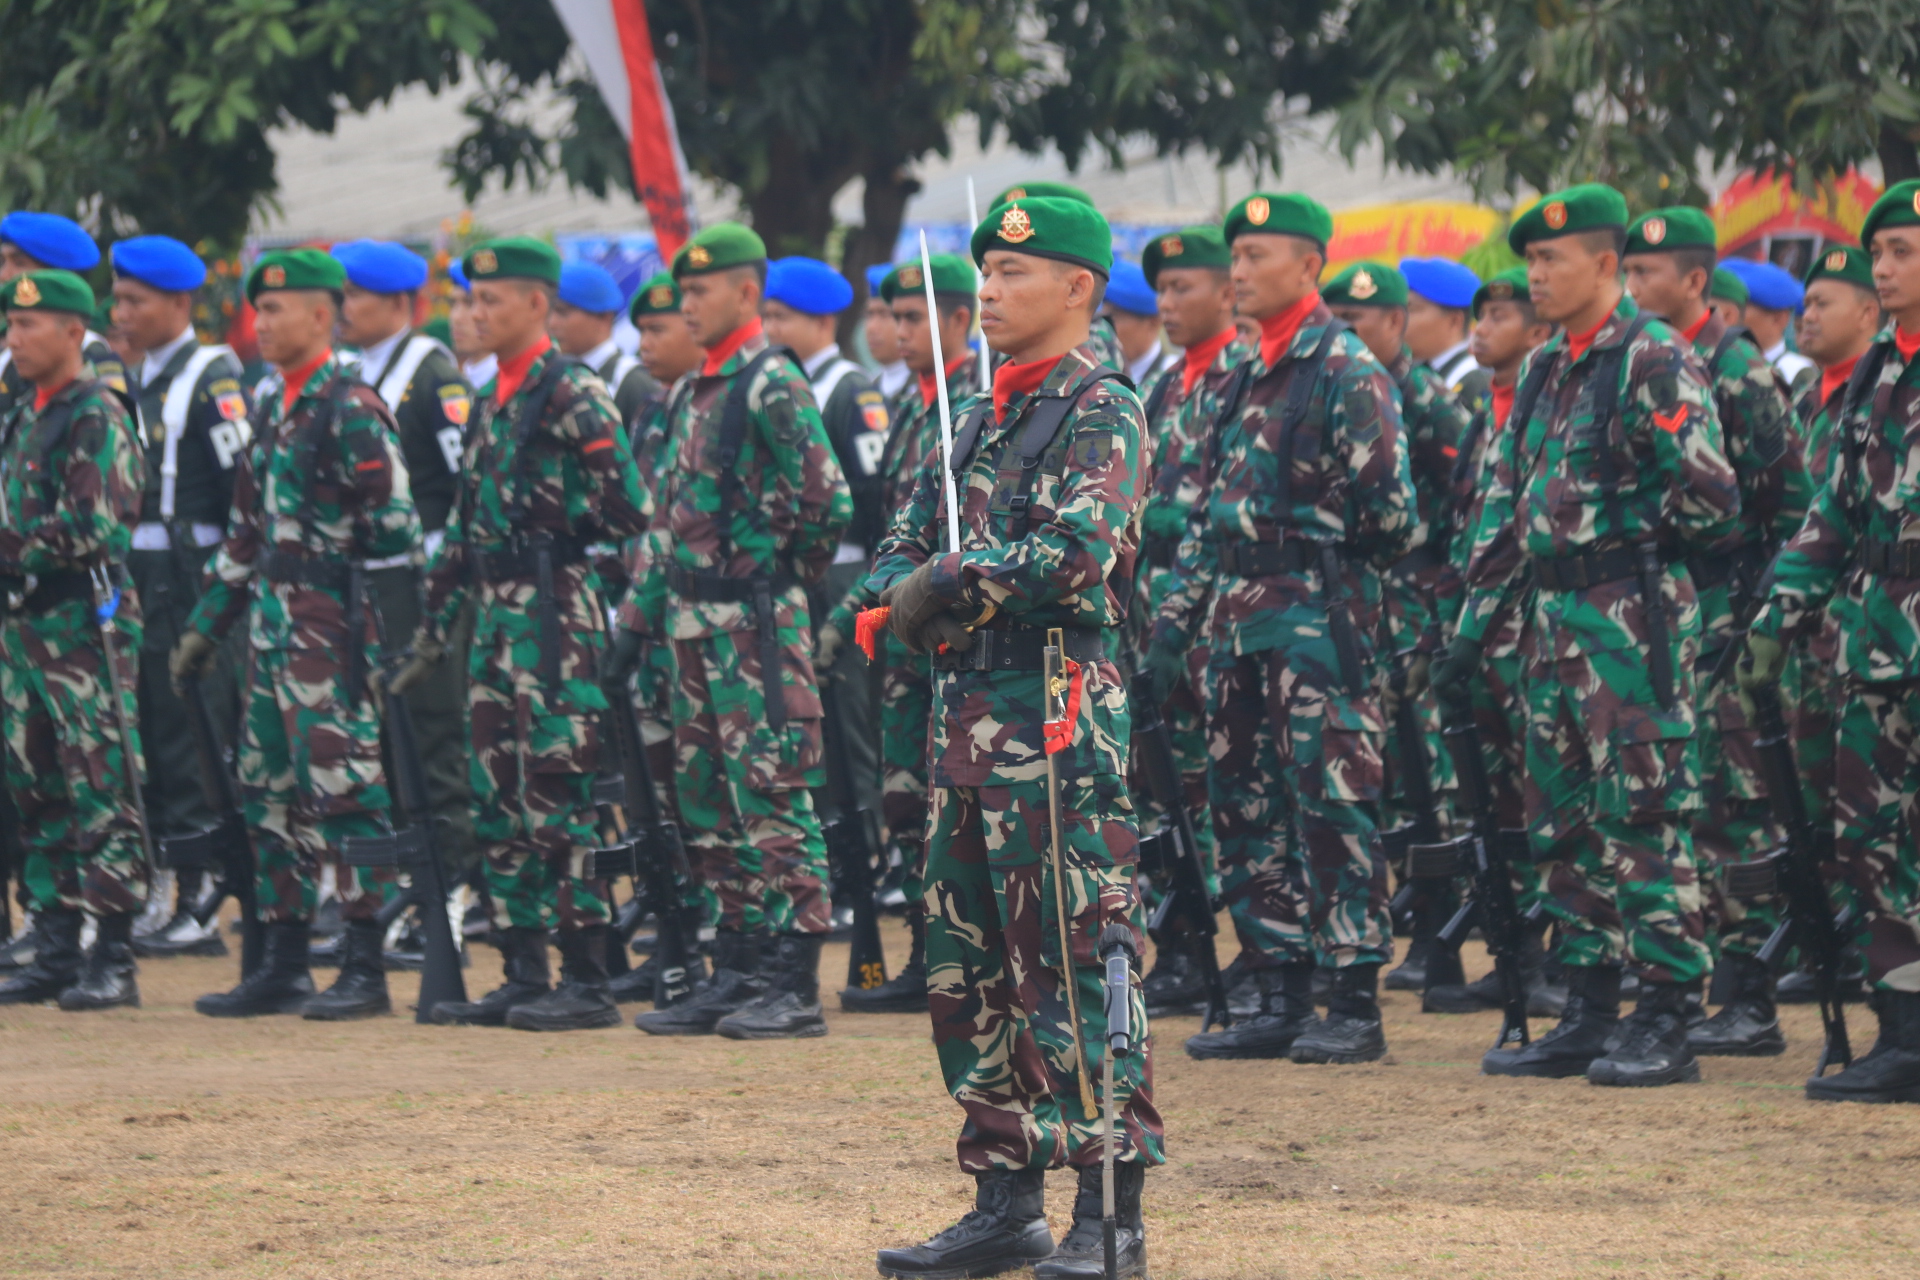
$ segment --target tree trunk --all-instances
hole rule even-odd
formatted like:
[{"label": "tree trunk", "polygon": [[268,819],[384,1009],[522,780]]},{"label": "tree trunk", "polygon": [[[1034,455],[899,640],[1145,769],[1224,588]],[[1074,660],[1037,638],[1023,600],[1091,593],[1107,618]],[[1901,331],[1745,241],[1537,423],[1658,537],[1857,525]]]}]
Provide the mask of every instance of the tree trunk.
[{"label": "tree trunk", "polygon": [[1888,188],[1899,182],[1920,177],[1920,148],[1912,135],[1893,122],[1883,119],[1880,125],[1877,150],[1883,171],[1883,181]]},{"label": "tree trunk", "polygon": [[770,161],[766,183],[747,200],[753,226],[766,243],[770,255],[775,258],[798,254],[820,257],[833,227],[832,202],[837,194],[860,170],[857,156],[818,154],[790,138],[778,138],[768,150]]},{"label": "tree trunk", "polygon": [[855,328],[861,322],[868,295],[865,278],[868,266],[890,262],[902,226],[906,204],[922,187],[918,180],[907,173],[905,162],[896,159],[870,168],[866,175],[863,201],[864,225],[848,235],[843,251],[842,272],[854,287],[855,304],[842,316],[838,326],[838,340],[844,349],[851,349]]}]

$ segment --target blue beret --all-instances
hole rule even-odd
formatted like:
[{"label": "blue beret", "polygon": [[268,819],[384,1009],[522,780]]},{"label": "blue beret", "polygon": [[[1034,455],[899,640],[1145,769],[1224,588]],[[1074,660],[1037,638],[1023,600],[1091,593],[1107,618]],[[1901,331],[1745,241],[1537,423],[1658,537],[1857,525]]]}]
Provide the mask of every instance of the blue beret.
[{"label": "blue beret", "polygon": [[205,264],[185,243],[167,236],[147,235],[116,242],[110,252],[112,267],[117,275],[135,280],[162,291],[189,292],[198,289],[204,282],[207,272]]},{"label": "blue beret", "polygon": [[455,286],[463,292],[471,293],[471,285],[465,274],[463,267],[460,261],[456,259],[449,263],[448,270],[449,277]]},{"label": "blue beret", "polygon": [[823,261],[801,256],[777,259],[769,265],[765,296],[806,314],[820,316],[836,314],[852,304],[853,287],[838,271]]},{"label": "blue beret", "polygon": [[865,275],[869,297],[876,298],[880,297],[881,284],[891,272],[892,268],[891,264],[883,263],[869,266],[866,270]]},{"label": "blue beret", "polygon": [[428,266],[425,259],[396,243],[376,240],[355,240],[334,245],[330,252],[345,270],[348,282],[361,289],[384,294],[411,292],[423,287],[428,275]]},{"label": "blue beret", "polygon": [[23,253],[47,267],[79,272],[92,269],[100,261],[100,252],[93,238],[76,222],[60,215],[30,212],[13,212],[0,221],[0,243],[12,243]]},{"label": "blue beret", "polygon": [[626,300],[620,286],[610,273],[598,265],[583,260],[563,264],[558,285],[559,301],[587,312],[604,314],[624,310]]},{"label": "blue beret", "polygon": [[1800,312],[1804,301],[1804,287],[1791,273],[1770,262],[1759,262],[1731,257],[1720,264],[1747,284],[1751,304],[1767,309]]},{"label": "blue beret", "polygon": [[1439,257],[1408,257],[1400,260],[1399,269],[1406,281],[1409,291],[1439,306],[1469,311],[1482,282],[1474,271],[1458,262]]},{"label": "blue beret", "polygon": [[1157,294],[1148,283],[1140,265],[1129,261],[1115,259],[1105,294],[1105,301],[1119,309],[1136,314],[1148,316],[1157,315]]}]

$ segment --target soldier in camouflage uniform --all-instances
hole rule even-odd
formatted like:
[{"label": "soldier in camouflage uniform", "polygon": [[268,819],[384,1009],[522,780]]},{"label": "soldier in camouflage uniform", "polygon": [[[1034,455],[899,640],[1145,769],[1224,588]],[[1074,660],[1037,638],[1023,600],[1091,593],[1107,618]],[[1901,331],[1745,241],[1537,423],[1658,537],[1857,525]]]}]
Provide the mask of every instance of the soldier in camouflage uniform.
[{"label": "soldier in camouflage uniform", "polygon": [[[133,532],[128,568],[146,616],[138,690],[147,781],[144,798],[155,840],[204,830],[215,822],[203,791],[189,713],[171,689],[166,660],[198,595],[201,574],[225,534],[235,474],[250,437],[250,400],[241,382],[242,364],[229,347],[201,345],[191,323],[195,292],[206,278],[206,267],[186,244],[166,237],[143,236],[117,242],[112,248],[117,328],[145,353],[133,369],[135,411],[148,459],[138,524]],[[217,919],[201,924],[193,912],[207,886],[205,872],[179,871],[177,905],[168,919],[165,890],[174,873],[162,871],[133,945],[137,955],[226,955]],[[222,660],[209,672],[206,689],[221,728],[234,723],[233,662]]]},{"label": "soldier in camouflage uniform", "polygon": [[[71,219],[55,214],[15,211],[0,219],[0,284],[30,270],[55,269],[84,274],[95,270],[101,255],[91,235]],[[126,366],[104,337],[90,329],[86,332],[83,354],[95,372],[113,391],[127,391]],[[0,350],[0,418],[27,392],[31,382],[12,368],[12,354]]]},{"label": "soldier in camouflage uniform", "polygon": [[[379,658],[376,620],[367,604],[364,561],[409,553],[419,545],[420,530],[391,416],[374,392],[344,369],[329,347],[346,276],[336,260],[315,249],[263,254],[247,277],[246,291],[257,312],[261,353],[279,372],[254,410],[253,443],[239,466],[228,535],[212,560],[169,667],[177,685],[206,666],[235,623],[245,620],[248,648],[238,773],[258,863],[258,900],[267,935],[265,962],[229,992],[201,997],[195,1009],[209,1016],[233,1017],[299,1010],[308,1018],[334,1021],[389,1012],[377,912],[395,890],[390,869],[350,868],[340,858],[343,840],[389,832],[391,799],[381,759],[378,710],[366,680]],[[308,934],[323,865],[333,867],[347,929],[339,977],[330,990],[315,997],[308,971]]]},{"label": "soldier in camouflage uniform", "polygon": [[[1430,365],[1415,361],[1403,338],[1408,328],[1409,284],[1397,269],[1375,262],[1360,262],[1345,269],[1324,286],[1321,294],[1334,315],[1349,325],[1393,379],[1400,393],[1402,425],[1425,538],[1388,569],[1383,586],[1385,622],[1381,643],[1390,660],[1381,700],[1387,720],[1386,773],[1392,784],[1383,819],[1401,825],[1387,851],[1404,860],[1409,825],[1426,817],[1409,801],[1408,769],[1421,767],[1439,813],[1450,811],[1455,786],[1450,760],[1441,739],[1438,706],[1427,690],[1428,667],[1441,646],[1440,617],[1451,614],[1458,597],[1458,577],[1446,554],[1452,539],[1450,492],[1459,441],[1467,431],[1469,416]],[[1455,954],[1438,949],[1437,933],[1459,904],[1454,888],[1420,883],[1411,902],[1413,929],[1407,956],[1383,981],[1389,989],[1415,990],[1464,980]],[[1399,702],[1409,698],[1422,731],[1416,745],[1403,741]],[[1404,877],[1409,871],[1405,862],[1396,869]]]},{"label": "soldier in camouflage uniform", "polygon": [[[1799,528],[1810,496],[1807,473],[1784,384],[1744,331],[1725,327],[1705,300],[1716,256],[1714,223],[1703,210],[1679,206],[1642,215],[1628,229],[1625,265],[1627,288],[1642,311],[1661,317],[1686,340],[1709,374],[1726,453],[1740,481],[1740,524],[1710,548],[1687,559],[1702,614],[1701,670],[1710,673],[1739,638],[1776,547]],[[1716,934],[1722,1009],[1688,1034],[1696,1055],[1761,1056],[1785,1052],[1785,1041],[1775,1016],[1773,974],[1754,956],[1780,921],[1782,902],[1776,893],[1743,888],[1741,868],[1766,857],[1782,834],[1771,818],[1754,730],[1743,715],[1733,682],[1702,679],[1696,685],[1699,748],[1705,804],[1692,823],[1696,856],[1704,870],[1703,887],[1709,924]]]},{"label": "soldier in camouflage uniform", "polygon": [[[640,616],[672,645],[677,790],[687,847],[719,899],[714,974],[688,1002],[639,1015],[635,1024],[651,1034],[719,1034],[742,1039],[809,1037],[827,1033],[818,996],[818,958],[829,925],[823,835],[808,789],[823,785],[821,706],[812,662],[806,588],[824,576],[851,511],[846,484],[804,374],[787,353],[766,343],[758,311],[766,269],[766,247],[748,228],[729,222],[701,232],[676,254],[673,267],[689,329],[706,350],[704,363],[676,397],[664,444],[654,553],[634,589]],[[629,664],[639,656],[640,636],[624,630],[616,649]]]},{"label": "soldier in camouflage uniform", "polygon": [[[911,943],[908,963],[890,981],[870,990],[845,989],[841,994],[842,1009],[855,1012],[916,1012],[927,1008],[926,921],[923,880],[929,803],[927,742],[932,713],[933,675],[928,654],[912,652],[890,631],[876,637],[875,661],[879,668],[882,816],[903,860],[902,890]],[[892,308],[899,352],[913,375],[895,408],[881,468],[885,483],[881,507],[891,514],[904,509],[924,468],[937,463],[941,447],[932,327],[929,323],[922,266],[917,260],[892,269],[880,284],[880,295]],[[976,392],[978,361],[965,342],[978,310],[973,263],[962,256],[930,255],[950,407]],[[818,634],[816,661],[846,645],[854,632],[857,613],[878,604],[878,594],[864,580],[835,608]]]},{"label": "soldier in camouflage uniform", "polygon": [[[474,830],[485,866],[506,981],[476,1002],[441,1002],[430,1012],[434,1022],[557,1031],[618,1025],[606,964],[611,915],[606,883],[588,876],[587,860],[597,841],[593,783],[602,761],[602,649],[609,611],[589,546],[639,535],[646,527],[646,500],[618,414],[599,376],[558,353],[545,329],[561,269],[558,254],[544,241],[514,236],[475,246],[464,258],[479,336],[498,356],[499,372],[469,428],[446,539],[427,567],[425,620],[414,641],[414,657],[392,682],[398,692],[445,660],[445,638],[467,606],[475,611],[467,677]],[[557,928],[562,982],[549,990],[548,933]]]},{"label": "soldier in camouflage uniform", "polygon": [[1778,682],[1786,665],[1787,641],[1817,629],[1823,607],[1838,625],[1834,830],[1836,860],[1861,912],[1853,928],[1864,955],[1880,1034],[1872,1050],[1839,1074],[1808,1080],[1809,1098],[1875,1102],[1920,1101],[1920,862],[1913,837],[1920,771],[1915,728],[1920,719],[1920,633],[1914,596],[1920,575],[1920,491],[1912,476],[1911,442],[1920,417],[1920,180],[1895,183],[1871,208],[1863,226],[1878,297],[1893,323],[1878,334],[1850,376],[1829,449],[1828,473],[1804,525],[1776,560],[1770,598],[1753,624],[1738,678],[1745,689]]},{"label": "soldier in camouflage uniform", "polygon": [[[1392,956],[1386,870],[1378,839],[1385,727],[1375,689],[1383,570],[1424,537],[1394,383],[1362,341],[1328,311],[1316,287],[1332,217],[1307,196],[1257,194],[1235,206],[1226,221],[1238,307],[1260,324],[1259,347],[1241,367],[1211,442],[1209,488],[1193,508],[1169,593],[1154,623],[1147,663],[1163,686],[1185,668],[1185,652],[1202,635],[1211,646],[1207,693],[1212,805],[1223,887],[1247,961],[1260,977],[1261,1010],[1224,1031],[1195,1036],[1186,1046],[1193,1057],[1289,1057],[1298,1062],[1362,1062],[1385,1054],[1377,996],[1379,969]],[[1315,963],[1337,971],[1327,1020],[1315,1017],[1310,990]]]},{"label": "soldier in camouflage uniform", "polygon": [[[30,388],[0,421],[0,590],[5,596],[5,618],[0,623],[0,712],[5,722],[7,786],[25,856],[20,876],[24,903],[36,914],[35,960],[0,987],[0,1005],[57,999],[65,1010],[140,1004],[129,937],[149,888],[138,772],[134,670],[142,625],[136,595],[126,587],[124,564],[139,499],[141,468],[138,439],[125,404],[85,363],[82,344],[95,299],[86,282],[70,272],[36,269],[0,286],[14,371]],[[82,970],[83,912],[97,921],[96,943]]]},{"label": "soldier in camouflage uniform", "polygon": [[[1740,509],[1736,476],[1724,453],[1706,374],[1679,335],[1657,318],[1632,314],[1617,279],[1627,220],[1624,198],[1611,188],[1589,184],[1551,195],[1514,222],[1509,244],[1527,257],[1531,299],[1540,317],[1563,324],[1564,332],[1530,357],[1495,459],[1492,486],[1476,530],[1459,630],[1433,677],[1441,696],[1463,703],[1482,663],[1483,647],[1510,594],[1534,588],[1522,639],[1528,712],[1526,805],[1534,853],[1544,868],[1573,992],[1560,1025],[1525,1050],[1491,1050],[1482,1063],[1489,1074],[1584,1075],[1596,1085],[1657,1085],[1698,1078],[1698,1065],[1686,1043],[1685,1007],[1709,964],[1689,824],[1702,803],[1693,695],[1701,622],[1697,592],[1676,558],[1727,535]],[[1635,964],[1644,986],[1635,1014],[1621,1026],[1618,1011],[1622,955]]]},{"label": "soldier in camouflage uniform", "polygon": [[[1175,586],[1174,559],[1189,516],[1206,488],[1209,438],[1235,371],[1249,353],[1235,332],[1229,252],[1219,226],[1201,225],[1158,237],[1142,251],[1143,272],[1156,294],[1167,339],[1183,349],[1183,356],[1143,392],[1148,438],[1135,591],[1128,620],[1135,655],[1144,654],[1147,634],[1158,607]],[[1161,708],[1182,777],[1183,794],[1210,877],[1215,871],[1216,849],[1209,796],[1204,684],[1211,649],[1201,636],[1188,651],[1185,671],[1174,681]],[[1188,949],[1157,948],[1155,964],[1143,983],[1148,1013],[1186,1011],[1204,998],[1201,973]],[[1136,794],[1144,794],[1144,780],[1137,780]]]},{"label": "soldier in camouflage uniform", "polygon": [[[1139,954],[1136,819],[1125,781],[1130,719],[1121,674],[1109,655],[1131,586],[1143,412],[1126,384],[1106,374],[1085,339],[1111,260],[1111,229],[1090,205],[1060,198],[1020,197],[998,207],[973,232],[986,340],[1004,357],[990,396],[964,402],[953,450],[961,546],[950,545],[941,463],[924,466],[875,568],[893,633],[912,651],[932,652],[936,678],[932,746],[932,811],[925,876],[931,1025],[945,1083],[967,1117],[957,1146],[961,1168],[977,1177],[976,1211],[919,1247],[881,1251],[878,1269],[886,1276],[984,1274],[1036,1262],[1037,1277],[1101,1276],[1101,1117],[1087,1105],[1105,1031],[1098,952],[1112,938]],[[1161,1121],[1151,1099],[1150,1048],[1137,980],[1131,998],[1138,1053],[1116,1065],[1118,1274],[1146,1274],[1140,1196],[1146,1166],[1163,1162]],[[1063,728],[1043,733],[1042,659],[1050,628],[1058,628],[1071,677]],[[1044,1171],[1064,1164],[1079,1172],[1073,1227],[1056,1252],[1043,1214]],[[1057,765],[1062,884],[1054,878],[1048,825],[1050,759]]]}]

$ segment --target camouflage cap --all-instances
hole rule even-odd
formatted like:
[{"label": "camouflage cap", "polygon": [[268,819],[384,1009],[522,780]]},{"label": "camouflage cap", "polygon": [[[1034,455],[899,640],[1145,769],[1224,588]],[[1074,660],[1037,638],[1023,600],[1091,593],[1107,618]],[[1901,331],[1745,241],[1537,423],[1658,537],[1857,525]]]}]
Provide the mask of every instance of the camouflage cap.
[{"label": "camouflage cap", "polygon": [[1709,300],[1717,299],[1731,302],[1743,308],[1750,302],[1750,294],[1744,282],[1733,272],[1724,267],[1716,267],[1711,276],[1708,291]]},{"label": "camouflage cap", "polygon": [[1874,235],[1879,228],[1920,225],[1920,180],[1909,179],[1893,185],[1872,205],[1864,221],[1860,235],[1862,245],[1870,246]]},{"label": "camouflage cap", "polygon": [[1094,203],[1085,191],[1068,184],[1050,181],[1033,181],[1014,184],[1001,192],[990,202],[989,211],[1015,200],[1041,198],[1070,200],[1090,206]]},{"label": "camouflage cap", "polygon": [[1625,199],[1619,191],[1604,184],[1589,183],[1578,185],[1547,195],[1514,220],[1508,232],[1508,244],[1515,254],[1523,254],[1527,244],[1589,231],[1613,230],[1624,232],[1629,219]]},{"label": "camouflage cap", "polygon": [[766,262],[768,255],[764,241],[750,228],[735,222],[723,222],[702,230],[676,252],[671,265],[671,273],[676,281],[685,276],[711,273]]},{"label": "camouflage cap", "polygon": [[[929,257],[935,293],[976,294],[977,280],[974,265],[968,259],[956,254],[934,254]],[[922,266],[917,259],[896,265],[885,277],[880,286],[880,297],[889,303],[903,296],[924,297],[925,282]]]},{"label": "camouflage cap", "polygon": [[637,320],[641,315],[680,314],[681,294],[671,274],[663,270],[651,277],[638,288],[629,302],[629,317]]},{"label": "camouflage cap", "polygon": [[1651,253],[1703,248],[1711,251],[1717,249],[1717,233],[1711,217],[1702,209],[1681,206],[1654,210],[1634,220],[1628,228],[1624,254],[1628,256]]},{"label": "camouflage cap", "polygon": [[472,247],[462,260],[462,267],[469,284],[488,279],[534,279],[558,286],[561,278],[562,264],[559,253],[553,245],[531,236],[514,236],[487,241]]},{"label": "camouflage cap", "polygon": [[1164,234],[1148,242],[1142,254],[1142,268],[1149,285],[1157,289],[1160,270],[1168,268],[1200,268],[1225,269],[1231,265],[1231,255],[1221,228],[1208,224],[1201,224]]},{"label": "camouflage cap", "polygon": [[250,303],[261,293],[272,291],[324,290],[338,293],[344,290],[347,280],[345,268],[331,254],[316,248],[299,248],[288,250],[275,250],[262,254],[246,277],[245,294]]},{"label": "camouflage cap", "polygon": [[1345,268],[1320,287],[1322,299],[1328,306],[1405,307],[1408,302],[1409,292],[1406,280],[1397,268],[1373,261],[1364,261]]},{"label": "camouflage cap", "polygon": [[1112,231],[1105,217],[1089,204],[1061,197],[1021,198],[994,208],[973,231],[970,246],[975,262],[983,264],[987,251],[1003,250],[1078,264],[1106,276],[1112,269]]},{"label": "camouflage cap", "polygon": [[1474,294],[1471,307],[1473,316],[1478,319],[1484,305],[1490,302],[1516,300],[1530,303],[1530,291],[1525,267],[1514,267],[1498,273],[1482,284]]},{"label": "camouflage cap", "polygon": [[1869,255],[1862,249],[1854,246],[1832,245],[1816,257],[1803,282],[1807,286],[1819,279],[1837,279],[1871,292],[1876,290],[1872,275],[1872,264]]},{"label": "camouflage cap", "polygon": [[93,318],[96,302],[92,289],[83,278],[72,272],[60,269],[42,269],[21,274],[0,287],[0,301],[8,311],[31,310],[71,313],[89,321]]},{"label": "camouflage cap", "polygon": [[1256,193],[1236,204],[1223,220],[1223,237],[1229,245],[1242,234],[1284,234],[1311,240],[1323,254],[1332,234],[1332,216],[1325,207],[1308,196],[1296,193]]}]

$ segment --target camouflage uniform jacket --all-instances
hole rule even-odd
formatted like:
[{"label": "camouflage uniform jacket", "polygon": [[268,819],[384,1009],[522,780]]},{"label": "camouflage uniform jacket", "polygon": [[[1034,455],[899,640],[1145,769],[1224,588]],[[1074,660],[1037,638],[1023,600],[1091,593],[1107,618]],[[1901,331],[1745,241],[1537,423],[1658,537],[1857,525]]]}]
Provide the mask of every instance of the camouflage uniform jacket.
[{"label": "camouflage uniform jacket", "polygon": [[[1731,551],[1745,545],[1783,541],[1799,529],[1811,497],[1809,475],[1793,424],[1794,415],[1779,375],[1744,334],[1727,342],[1709,371],[1727,457],[1740,481],[1740,526],[1714,545],[1713,552]],[[1703,362],[1710,361],[1729,331],[1717,315],[1709,313],[1702,329],[1693,338],[1693,349]]]},{"label": "camouflage uniform jacket", "polygon": [[[880,592],[931,559],[934,590],[961,616],[999,627],[1112,629],[1122,622],[1133,571],[1138,464],[1144,435],[1144,414],[1134,393],[1110,379],[1086,391],[1053,438],[1033,478],[1024,531],[1011,503],[1020,490],[1018,439],[1027,412],[1044,399],[1068,396],[1102,365],[1089,343],[1067,352],[1034,393],[1015,395],[998,421],[990,416],[955,482],[960,501],[961,551],[948,551],[943,478],[937,461],[919,468],[912,493],[878,552],[871,585]],[[936,670],[932,786],[971,787],[1029,782],[1046,777],[1040,671]],[[1082,705],[1071,744],[1057,756],[1063,777],[1124,777],[1130,732],[1124,683],[1111,660],[1087,661]],[[955,410],[961,423],[984,401],[976,396]]]},{"label": "camouflage uniform jacket", "polygon": [[[34,578],[125,563],[139,509],[143,472],[142,453],[131,415],[108,383],[83,372],[37,411],[31,395],[23,395],[0,427],[0,576]],[[25,609],[16,616],[50,637],[54,629],[69,635],[77,621],[90,626],[86,602],[74,600],[41,614]],[[118,614],[122,626],[139,627],[138,604],[128,604]]]},{"label": "camouflage uniform jacket", "polygon": [[[892,410],[889,433],[882,458],[882,509],[889,513],[901,513],[914,492],[921,471],[942,454],[937,396],[930,406],[923,397],[917,377],[910,380]],[[878,594],[867,579],[855,584],[825,622],[845,636],[853,636],[856,613],[878,604]],[[957,384],[950,384],[950,396],[962,394]]]},{"label": "camouflage uniform jacket", "polygon": [[[692,375],[685,375],[669,388],[657,387],[638,406],[628,424],[630,449],[647,503],[648,516],[660,509],[662,487],[665,482],[663,454],[670,406]],[[656,598],[654,615],[643,615],[639,594],[629,588],[645,579],[648,565],[658,558],[661,529],[650,523],[648,529],[622,543],[620,573],[628,588],[616,609],[616,626],[658,639],[664,638],[663,600]]]},{"label": "camouflage uniform jacket", "polygon": [[1803,383],[1795,405],[1795,410],[1810,488],[1815,494],[1828,481],[1831,465],[1838,455],[1832,449],[1835,418],[1843,405],[1845,384],[1835,390],[1832,396],[1823,401],[1821,397],[1822,381],[1817,378]]},{"label": "camouflage uniform jacket", "polygon": [[201,595],[186,626],[217,638],[225,634],[244,611],[249,613],[249,640],[254,649],[324,649],[341,653],[364,638],[347,636],[346,590],[308,580],[272,581],[267,577],[267,557],[276,554],[334,565],[406,555],[420,546],[421,532],[392,416],[374,391],[349,375],[331,355],[308,379],[290,409],[275,383],[254,408],[253,440],[236,476],[226,538],[208,566]]},{"label": "camouflage uniform jacket", "polygon": [[[747,423],[731,483],[723,483],[717,453],[725,403],[736,380],[768,345],[758,336],[727,358],[715,375],[693,374],[675,396],[663,445],[656,550],[636,588],[643,616],[664,618],[667,639],[694,639],[743,630],[756,624],[752,601],[695,600],[669,589],[673,570],[741,580],[764,576],[788,581],[773,597],[791,608],[805,610],[804,586],[819,582],[832,562],[839,538],[853,512],[848,488],[808,382],[793,358],[782,350],[761,362],[746,395]],[[730,492],[737,495],[735,510],[722,510]]]},{"label": "camouflage uniform jacket", "polygon": [[1861,360],[1878,362],[1878,376],[1843,407],[1836,438],[1839,445],[1803,526],[1776,558],[1770,602],[1753,624],[1756,633],[1777,636],[1812,630],[1824,606],[1842,635],[1837,673],[1865,683],[1920,679],[1920,579],[1903,572],[1877,572],[1865,563],[1866,543],[1920,543],[1920,454],[1913,445],[1920,428],[1920,360],[1906,361],[1896,344],[1894,326],[1886,326]]},{"label": "camouflage uniform jacket", "polygon": [[[1401,394],[1401,419],[1424,537],[1408,554],[1432,547],[1433,563],[1420,568],[1399,570],[1411,579],[1410,590],[1424,597],[1429,609],[1440,600],[1455,601],[1459,594],[1459,578],[1447,556],[1457,533],[1452,523],[1451,485],[1461,443],[1469,429],[1470,413],[1430,366],[1413,360],[1411,352],[1404,348],[1388,370]],[[1441,648],[1436,616],[1429,616],[1423,636],[1395,636],[1396,645],[1418,639],[1421,649],[1434,652]]]},{"label": "camouflage uniform jacket", "polygon": [[[1470,532],[1478,527],[1493,480],[1493,472],[1506,424],[1493,424],[1493,405],[1490,397],[1474,414],[1464,437],[1454,476],[1451,525],[1457,532],[1448,545],[1449,562],[1458,581],[1464,582],[1473,542]],[[1517,651],[1526,605],[1525,601],[1505,600],[1496,618],[1489,624],[1483,638],[1484,652],[1487,657],[1509,657]],[[1458,610],[1464,600],[1456,600],[1449,625],[1457,625]]]},{"label": "camouflage uniform jacket", "polygon": [[[1520,397],[1536,363],[1547,362],[1543,389],[1525,422],[1513,421],[1496,437],[1493,478],[1473,539],[1459,633],[1484,643],[1508,593],[1527,589],[1526,561],[1580,556],[1654,541],[1670,561],[1725,537],[1739,514],[1739,484],[1726,454],[1704,370],[1672,328],[1657,320],[1649,320],[1623,353],[1614,421],[1597,421],[1593,368],[1625,341],[1635,313],[1623,304],[1606,320],[1576,361],[1563,331],[1528,356],[1520,375]],[[1622,578],[1581,590],[1540,592],[1532,615],[1538,655],[1556,659],[1635,648],[1645,643],[1646,629],[1637,581]],[[1694,593],[1682,574],[1681,608],[1694,610]],[[1616,474],[1610,489],[1605,478],[1610,464]]]},{"label": "camouflage uniform jacket", "polygon": [[1390,376],[1355,335],[1344,332],[1329,350],[1294,438],[1283,507],[1280,462],[1283,410],[1295,377],[1317,346],[1333,315],[1322,303],[1307,316],[1282,358],[1269,368],[1257,348],[1247,356],[1249,377],[1239,410],[1212,435],[1205,500],[1194,504],[1177,558],[1174,582],[1153,623],[1152,642],[1187,649],[1204,621],[1215,653],[1248,654],[1287,645],[1293,626],[1282,616],[1296,605],[1325,606],[1318,592],[1320,572],[1244,577],[1224,571],[1220,549],[1228,543],[1297,540],[1334,543],[1343,550],[1344,593],[1363,632],[1371,633],[1379,621],[1380,579],[1367,565],[1382,569],[1406,553],[1423,535],[1400,416],[1399,396]]}]

